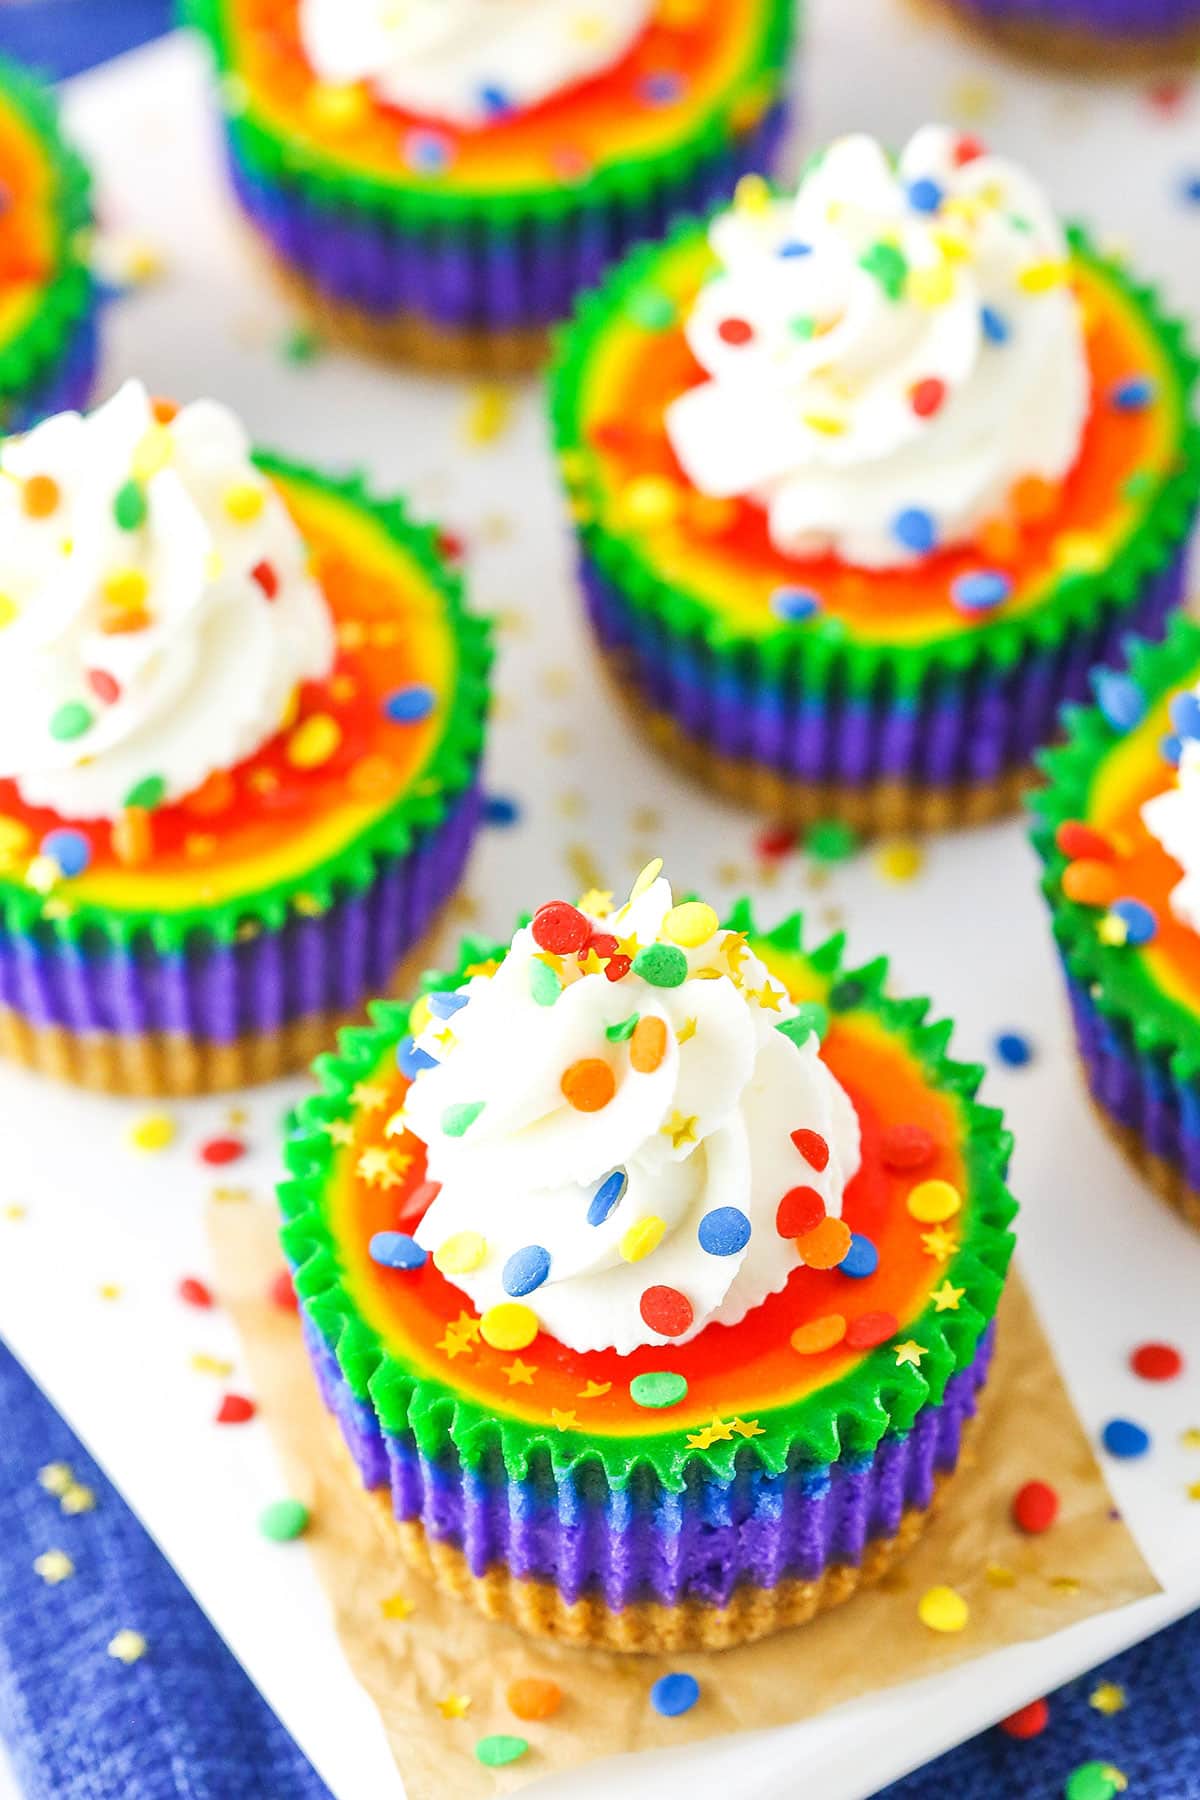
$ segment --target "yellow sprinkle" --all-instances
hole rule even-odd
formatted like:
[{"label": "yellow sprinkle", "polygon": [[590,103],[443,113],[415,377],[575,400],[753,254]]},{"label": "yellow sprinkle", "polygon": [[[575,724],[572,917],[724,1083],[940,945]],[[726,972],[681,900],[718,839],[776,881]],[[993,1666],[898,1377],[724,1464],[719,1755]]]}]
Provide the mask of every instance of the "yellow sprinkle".
[{"label": "yellow sprinkle", "polygon": [[164,1149],[172,1142],[176,1134],[176,1122],[166,1113],[152,1113],[144,1116],[132,1124],[128,1132],[129,1142],[138,1149],[152,1152]]},{"label": "yellow sprinkle", "polygon": [[465,1717],[471,1706],[471,1697],[451,1692],[436,1702],[437,1707],[444,1719],[456,1719]]},{"label": "yellow sprinkle", "polygon": [[287,759],[295,768],[312,769],[321,766],[333,756],[342,742],[342,729],[331,714],[318,713],[309,716],[292,734],[287,743]]},{"label": "yellow sprinkle", "polygon": [[671,524],[679,512],[682,496],[675,483],[663,476],[646,475],[630,481],[620,492],[620,510],[623,517],[630,525],[646,528],[655,528]]},{"label": "yellow sprinkle", "polygon": [[662,857],[656,857],[643,868],[637,877],[631,889],[630,896],[631,900],[637,899],[649,889],[657,879],[663,867],[663,861]]},{"label": "yellow sprinkle", "polygon": [[718,915],[712,907],[701,901],[691,901],[678,904],[670,910],[663,921],[662,932],[668,940],[684,948],[697,948],[708,942],[719,929]]},{"label": "yellow sprinkle", "polygon": [[910,1191],[906,1202],[907,1210],[913,1218],[927,1224],[939,1224],[954,1216],[961,1208],[962,1198],[957,1189],[946,1180],[934,1179],[920,1183]]},{"label": "yellow sprinkle", "polygon": [[47,1492],[57,1496],[63,1495],[73,1484],[74,1477],[70,1466],[64,1462],[56,1462],[43,1466],[38,1473],[38,1484]]},{"label": "yellow sprinkle", "polygon": [[771,195],[769,185],[760,174],[746,174],[738,182],[735,190],[734,203],[736,210],[744,213],[760,215],[769,211],[771,204]]},{"label": "yellow sprinkle", "polygon": [[415,1611],[414,1604],[406,1596],[396,1593],[383,1599],[379,1605],[384,1618],[391,1620],[405,1620]]},{"label": "yellow sprinkle", "polygon": [[519,1351],[532,1343],[538,1332],[538,1320],[531,1308],[519,1302],[504,1302],[489,1308],[480,1318],[480,1331],[485,1343],[496,1349],[506,1351]]},{"label": "yellow sprinkle", "polygon": [[35,1572],[47,1585],[54,1586],[71,1576],[74,1572],[73,1560],[62,1550],[50,1550],[38,1556],[33,1565]]},{"label": "yellow sprinkle", "polygon": [[410,1010],[408,1025],[411,1035],[418,1036],[424,1030],[432,1016],[429,997],[423,994],[414,1003]]},{"label": "yellow sprinkle", "polygon": [[620,1254],[625,1261],[635,1263],[642,1260],[656,1249],[665,1232],[665,1222],[659,1216],[649,1215],[631,1225],[622,1236],[619,1246]]},{"label": "yellow sprinkle", "polygon": [[194,1372],[213,1376],[218,1379],[226,1379],[233,1374],[234,1364],[227,1359],[219,1358],[206,1352],[195,1352],[190,1359],[190,1365]]},{"label": "yellow sprinkle", "polygon": [[1128,1703],[1125,1689],[1118,1684],[1110,1682],[1102,1682],[1089,1694],[1089,1706],[1106,1716],[1111,1716],[1125,1709]]},{"label": "yellow sprinkle", "polygon": [[840,436],[846,432],[846,423],[843,419],[830,415],[808,413],[802,416],[803,425],[822,436]]},{"label": "yellow sprinkle", "polygon": [[942,228],[936,228],[931,235],[942,255],[949,261],[961,261],[968,260],[971,254],[970,246],[960,235]]},{"label": "yellow sprinkle", "polygon": [[103,579],[102,589],[105,600],[115,607],[125,610],[133,610],[143,606],[149,591],[149,580],[142,571],[131,567],[125,567],[113,571]]},{"label": "yellow sprinkle", "polygon": [[501,437],[509,425],[512,413],[512,396],[506,387],[489,383],[475,390],[469,401],[463,429],[467,443],[474,446],[488,445]]},{"label": "yellow sprinkle", "polygon": [[46,894],[55,886],[61,877],[61,868],[52,856],[39,855],[32,858],[26,869],[24,879],[27,886],[37,892]]},{"label": "yellow sprinkle", "polygon": [[27,853],[33,839],[32,831],[25,822],[6,815],[0,815],[0,865]]},{"label": "yellow sprinkle", "polygon": [[159,423],[150,427],[134,449],[130,466],[132,478],[143,483],[150,480],[174,459],[174,441],[168,428]]},{"label": "yellow sprinkle", "polygon": [[479,1267],[487,1257],[488,1249],[486,1240],[478,1233],[468,1230],[456,1233],[447,1238],[434,1254],[433,1259],[436,1267],[444,1274],[459,1274],[471,1272]]},{"label": "yellow sprinkle", "polygon": [[955,279],[953,271],[947,262],[930,267],[911,269],[907,282],[907,294],[916,304],[932,308],[946,304],[953,297],[955,290]]},{"label": "yellow sprinkle", "polygon": [[923,865],[924,852],[918,844],[905,840],[897,840],[880,846],[876,854],[876,865],[882,877],[889,882],[903,883],[913,880],[919,873]]},{"label": "yellow sprinkle", "polygon": [[248,523],[260,516],[265,504],[265,497],[261,488],[251,483],[237,483],[226,489],[222,497],[224,509],[228,516],[238,523]]},{"label": "yellow sprinkle", "polygon": [[90,1487],[73,1481],[62,1495],[60,1501],[61,1508],[64,1513],[73,1516],[88,1512],[94,1509],[96,1502],[94,1491]]},{"label": "yellow sprinkle", "polygon": [[1079,572],[1096,572],[1106,566],[1109,559],[1102,541],[1093,534],[1081,532],[1068,532],[1060,535],[1053,545],[1053,558],[1057,568]]},{"label": "yellow sprinkle", "polygon": [[12,624],[17,617],[19,609],[14,601],[8,595],[0,594],[0,630]]},{"label": "yellow sprinkle", "polygon": [[306,109],[313,123],[334,130],[351,128],[363,119],[367,110],[367,98],[361,87],[318,84],[310,88],[306,102]]},{"label": "yellow sprinkle", "polygon": [[1045,260],[1028,265],[1018,274],[1018,285],[1023,291],[1034,294],[1043,293],[1061,285],[1068,279],[1069,265],[1061,260]]},{"label": "yellow sprinkle", "polygon": [[123,1629],[112,1638],[106,1648],[109,1656],[128,1665],[140,1660],[146,1653],[148,1647],[145,1637],[140,1633],[130,1629]]},{"label": "yellow sprinkle", "polygon": [[941,1633],[955,1633],[964,1629],[969,1620],[969,1608],[964,1598],[954,1589],[944,1586],[937,1586],[927,1590],[918,1601],[918,1617],[928,1629]]}]

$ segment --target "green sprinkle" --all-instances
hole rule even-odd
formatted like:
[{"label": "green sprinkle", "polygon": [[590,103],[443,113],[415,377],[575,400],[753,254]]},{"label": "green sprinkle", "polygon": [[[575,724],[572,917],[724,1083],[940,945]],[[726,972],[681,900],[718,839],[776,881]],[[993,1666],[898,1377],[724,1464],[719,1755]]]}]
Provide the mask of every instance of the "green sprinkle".
[{"label": "green sprinkle", "polygon": [[115,495],[113,509],[116,522],[121,529],[128,531],[137,530],[144,522],[147,515],[147,501],[142,487],[134,480],[130,479],[121,486]]},{"label": "green sprinkle", "polygon": [[282,348],[283,359],[292,365],[303,366],[318,360],[322,352],[321,340],[317,333],[310,328],[304,327],[297,327],[284,338]]},{"label": "green sprinkle", "polygon": [[1063,1790],[1066,1800],[1113,1800],[1120,1790],[1118,1780],[1114,1779],[1115,1772],[1111,1764],[1094,1761],[1077,1767],[1068,1777]]},{"label": "green sprinkle", "polygon": [[311,1518],[310,1510],[300,1501],[289,1498],[272,1503],[259,1516],[258,1524],[260,1533],[269,1540],[275,1542],[288,1542],[300,1536],[308,1529]]},{"label": "green sprinkle", "polygon": [[814,823],[807,831],[804,838],[804,849],[811,856],[821,862],[834,863],[846,860],[856,854],[860,846],[860,837],[853,827],[843,821],[832,819]]},{"label": "green sprinkle", "polygon": [[626,1019],[606,1028],[605,1035],[608,1041],[616,1043],[625,1041],[631,1037],[639,1021],[640,1015],[635,1012]]},{"label": "green sprinkle", "polygon": [[166,792],[166,784],[163,776],[151,775],[142,779],[129,789],[123,800],[123,807],[153,810],[161,804]]},{"label": "green sprinkle", "polygon": [[83,735],[94,723],[94,714],[83,702],[73,701],[65,703],[56,710],[49,723],[49,735],[57,741],[70,741]]},{"label": "green sprinkle", "polygon": [[441,1127],[445,1136],[456,1138],[462,1137],[483,1111],[486,1102],[482,1102],[458,1103],[449,1106],[442,1112]]},{"label": "green sprinkle", "polygon": [[792,335],[803,341],[811,340],[814,336],[816,331],[816,322],[813,317],[801,315],[790,320],[788,328]]},{"label": "green sprinkle", "polygon": [[485,1766],[496,1768],[506,1766],[519,1760],[528,1752],[529,1746],[527,1739],[505,1734],[493,1734],[482,1738],[476,1743],[475,1752],[478,1761]]},{"label": "green sprinkle", "polygon": [[1124,497],[1136,501],[1147,497],[1156,487],[1156,479],[1148,469],[1139,469],[1123,483],[1122,492]]},{"label": "green sprinkle", "polygon": [[635,1404],[648,1408],[665,1408],[675,1405],[685,1397],[688,1391],[687,1379],[676,1372],[660,1371],[637,1375],[630,1383],[630,1395]]},{"label": "green sprinkle", "polygon": [[776,1028],[801,1048],[814,1033],[821,1042],[829,1029],[829,1013],[825,1006],[818,1002],[802,1002],[798,1007],[795,1017],[780,1022]]},{"label": "green sprinkle", "polygon": [[860,1005],[865,997],[866,991],[862,982],[851,978],[837,983],[830,991],[828,997],[829,1006],[833,1011],[846,1012]]},{"label": "green sprinkle", "polygon": [[688,971],[687,959],[683,951],[674,945],[657,943],[640,950],[634,959],[632,969],[634,973],[653,986],[665,988],[676,988],[685,981]]},{"label": "green sprinkle", "polygon": [[562,991],[562,982],[556,972],[546,963],[536,959],[530,964],[530,989],[532,997],[539,1006],[552,1006]]},{"label": "green sprinkle", "polygon": [[907,260],[901,250],[893,245],[880,240],[869,246],[860,259],[860,266],[878,281],[889,299],[896,303],[902,297],[908,272]]},{"label": "green sprinkle", "polygon": [[630,298],[627,309],[631,319],[646,331],[664,331],[674,324],[677,316],[677,308],[674,301],[659,289],[648,288],[634,293]]}]

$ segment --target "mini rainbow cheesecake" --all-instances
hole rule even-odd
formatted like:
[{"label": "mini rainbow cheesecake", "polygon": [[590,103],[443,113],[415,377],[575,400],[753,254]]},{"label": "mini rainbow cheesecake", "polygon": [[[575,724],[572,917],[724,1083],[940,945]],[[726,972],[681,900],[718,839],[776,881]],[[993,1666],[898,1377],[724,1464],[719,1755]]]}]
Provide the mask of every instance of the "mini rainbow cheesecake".
[{"label": "mini rainbow cheesecake", "polygon": [[605,893],[541,905],[508,946],[468,941],[453,972],[428,976],[412,1006],[386,1002],[318,1068],[323,1091],[305,1103],[287,1151],[283,1234],[315,1373],[365,1486],[389,1500],[404,1554],[448,1589],[531,1631],[626,1650],[728,1645],[807,1619],[881,1576],[916,1538],[954,1469],[988,1372],[1015,1208],[1004,1181],[1011,1142],[998,1113],[975,1103],[980,1071],[947,1060],[948,1025],[926,1022],[927,1002],[885,998],[886,961],[845,970],[839,940],[806,950],[799,917],[763,934],[742,902],[726,927],[703,901],[676,903],[655,862],[616,911]]},{"label": "mini rainbow cheesecake", "polygon": [[251,450],[234,415],[211,401],[176,409],[132,382],[93,414],[62,413],[0,447],[0,1050],[29,1065],[89,1086],[127,1092],[189,1093],[265,1079],[307,1062],[422,943],[456,886],[476,825],[489,658],[488,628],[468,614],[432,531],[409,523],[399,503],[372,500],[358,481],[332,479]]},{"label": "mini rainbow cheesecake", "polygon": [[1115,659],[1127,631],[1157,636],[1181,592],[1181,556],[1200,489],[1200,436],[1189,412],[1197,366],[1150,293],[1075,232],[1065,236],[1033,181],[962,134],[927,126],[894,162],[868,137],[843,138],[811,163],[794,198],[773,195],[761,178],[744,181],[732,208],[633,254],[581,308],[562,338],[551,384],[554,427],[589,613],[607,667],[662,747],[722,791],[796,823],[836,816],[864,829],[937,826],[1008,811],[1065,699],[1083,696],[1089,666]]},{"label": "mini rainbow cheesecake", "polygon": [[77,154],[62,140],[52,99],[17,66],[0,57],[0,431],[21,431],[48,413],[84,404],[91,390],[97,357],[95,292],[85,258],[92,221],[88,175]]},{"label": "mini rainbow cheesecake", "polygon": [[1159,1192],[1196,1225],[1200,1225],[1200,626],[1179,616],[1162,645],[1135,647],[1128,672],[1098,677],[1095,705],[1071,715],[1067,743],[1044,760],[1050,785],[1035,797],[1035,841],[1045,864],[1043,884],[1068,985],[1078,1044],[1093,1099],[1114,1136]]},{"label": "mini rainbow cheesecake", "polygon": [[578,293],[633,242],[661,233],[675,214],[727,198],[741,173],[768,165],[783,133],[785,72],[794,28],[794,0],[412,0],[386,8],[377,0],[185,0],[185,9],[216,55],[230,174],[240,206],[286,280],[323,328],[370,349],[448,367],[526,368],[542,359],[548,327],[565,317]]}]

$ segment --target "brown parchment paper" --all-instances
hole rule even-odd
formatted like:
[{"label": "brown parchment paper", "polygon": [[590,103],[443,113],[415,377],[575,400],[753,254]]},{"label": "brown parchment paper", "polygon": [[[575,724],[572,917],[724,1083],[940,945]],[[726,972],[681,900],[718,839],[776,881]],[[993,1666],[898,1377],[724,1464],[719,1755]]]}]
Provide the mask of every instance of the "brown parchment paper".
[{"label": "brown parchment paper", "polygon": [[[727,1732],[768,1727],[812,1716],[863,1694],[959,1665],[997,1648],[1032,1640],[1157,1591],[1157,1582],[1119,1518],[1023,1286],[1011,1280],[1000,1314],[997,1357],[974,1442],[925,1538],[884,1583],[806,1626],[732,1650],[657,1658],[574,1649],[527,1637],[435,1589],[411,1570],[387,1533],[391,1518],[377,1497],[365,1494],[315,1388],[295,1315],[271,1303],[267,1288],[280,1263],[274,1210],[263,1203],[210,1210],[220,1292],[241,1332],[256,1398],[283,1460],[292,1493],[313,1509],[307,1540],[329,1597],[343,1650],[379,1710],[410,1800],[462,1800],[511,1793],[539,1778],[609,1754],[680,1744]],[[1010,1499],[1024,1480],[1051,1481],[1063,1502],[1057,1525],[1040,1537],[1024,1537],[1009,1522]],[[555,1679],[565,1695],[559,1713],[545,1723],[520,1722],[504,1699],[513,1679],[534,1675]],[[689,1669],[701,1683],[701,1701],[682,1718],[662,1720],[647,1703],[651,1683],[670,1668]],[[970,1602],[969,1624],[957,1635],[937,1635],[918,1621],[917,1601],[929,1587],[955,1587]],[[474,1745],[492,1732],[526,1737],[531,1749],[521,1761],[498,1771],[478,1764]],[[455,1698],[470,1702],[464,1717],[445,1717],[439,1703]],[[397,1618],[396,1596],[412,1608]]]}]

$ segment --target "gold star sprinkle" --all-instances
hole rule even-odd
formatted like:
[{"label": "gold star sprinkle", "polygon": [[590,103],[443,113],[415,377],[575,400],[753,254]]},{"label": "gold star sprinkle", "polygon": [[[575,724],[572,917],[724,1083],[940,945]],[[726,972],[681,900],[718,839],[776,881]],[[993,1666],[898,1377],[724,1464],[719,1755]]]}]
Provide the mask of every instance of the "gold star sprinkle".
[{"label": "gold star sprinkle", "polygon": [[196,1352],[190,1359],[190,1366],[195,1372],[211,1375],[219,1379],[227,1379],[234,1373],[234,1364],[229,1360],[215,1357],[205,1352]]},{"label": "gold star sprinkle", "polygon": [[927,1348],[918,1344],[915,1340],[909,1339],[897,1346],[895,1350],[896,1361],[897,1367],[910,1366],[919,1369],[921,1358],[927,1353]]},{"label": "gold star sprinkle", "polygon": [[380,1604],[380,1609],[384,1618],[390,1620],[405,1620],[415,1611],[414,1605],[404,1594],[396,1593],[383,1599]]},{"label": "gold star sprinkle", "polygon": [[1190,1449],[1200,1449],[1200,1427],[1188,1427],[1181,1434],[1180,1440],[1182,1447]]},{"label": "gold star sprinkle", "polygon": [[675,1032],[677,1043],[681,1045],[694,1037],[697,1031],[697,1017],[690,1017],[685,1019]]},{"label": "gold star sprinkle", "polygon": [[1187,1497],[1192,1501],[1200,1502],[1200,1481],[1189,1483],[1186,1489]]},{"label": "gold star sprinkle", "polygon": [[578,959],[578,964],[583,974],[588,975],[603,973],[607,959],[602,959],[594,947],[589,946],[584,956]]},{"label": "gold star sprinkle", "polygon": [[463,1341],[474,1344],[480,1341],[480,1319],[462,1310],[457,1320],[448,1329],[454,1330]]},{"label": "gold star sprinkle", "polygon": [[921,1234],[921,1242],[926,1254],[933,1258],[940,1264],[950,1259],[958,1250],[958,1239],[943,1227],[939,1225]]},{"label": "gold star sprinkle", "polygon": [[435,1041],[445,1050],[449,1050],[456,1040],[453,1029],[448,1025],[435,1035]]},{"label": "gold star sprinkle", "polygon": [[1124,1710],[1128,1703],[1125,1689],[1118,1684],[1111,1682],[1100,1682],[1089,1695],[1089,1706],[1106,1716],[1112,1716]]},{"label": "gold star sprinkle", "polygon": [[408,1125],[405,1109],[402,1107],[388,1117],[384,1127],[384,1134],[388,1139],[404,1135],[407,1131]]},{"label": "gold star sprinkle", "polygon": [[372,1146],[362,1151],[356,1162],[356,1171],[360,1178],[370,1186],[387,1191],[401,1184],[405,1173],[411,1163],[411,1157],[390,1147]]},{"label": "gold star sprinkle", "polygon": [[580,897],[577,903],[579,910],[593,917],[603,918],[612,912],[613,893],[592,887]]},{"label": "gold star sprinkle", "polygon": [[54,1586],[67,1579],[74,1573],[74,1562],[65,1552],[56,1549],[45,1552],[36,1558],[33,1565],[35,1572],[47,1585]]},{"label": "gold star sprinkle", "polygon": [[578,1420],[575,1410],[562,1410],[552,1407],[550,1411],[551,1421],[560,1432],[565,1430],[578,1428]]},{"label": "gold star sprinkle", "polygon": [[93,1489],[83,1484],[73,1482],[61,1496],[60,1504],[62,1512],[72,1517],[95,1509],[96,1499]]},{"label": "gold star sprinkle", "polygon": [[215,1204],[238,1204],[247,1202],[251,1197],[249,1188],[233,1186],[216,1186],[211,1191],[211,1198]]},{"label": "gold star sprinkle", "polygon": [[109,1656],[127,1665],[133,1664],[145,1655],[148,1647],[147,1642],[142,1633],[129,1629],[123,1629],[112,1638],[106,1648]]},{"label": "gold star sprinkle", "polygon": [[959,1304],[965,1293],[965,1288],[954,1288],[947,1279],[940,1287],[932,1292],[930,1297],[937,1313],[958,1310]]},{"label": "gold star sprinkle", "polygon": [[578,1393],[577,1398],[583,1400],[593,1399],[601,1397],[608,1393],[612,1386],[611,1382],[599,1382],[589,1379],[586,1384],[584,1389]]},{"label": "gold star sprinkle", "polygon": [[64,1462],[56,1462],[43,1466],[38,1473],[38,1484],[47,1492],[60,1497],[72,1486],[74,1478],[70,1466]]},{"label": "gold star sprinkle", "polygon": [[436,1702],[437,1708],[444,1719],[460,1719],[465,1717],[469,1711],[472,1703],[469,1696],[451,1692]]},{"label": "gold star sprinkle", "polygon": [[683,1145],[696,1143],[695,1129],[698,1122],[698,1115],[684,1116],[679,1110],[674,1110],[667,1122],[661,1129],[662,1134],[670,1136],[674,1149]]},{"label": "gold star sprinkle", "polygon": [[351,1102],[362,1111],[368,1113],[380,1110],[386,1106],[388,1097],[386,1090],[378,1085],[360,1082],[353,1089],[350,1096]]},{"label": "gold star sprinkle", "polygon": [[636,957],[642,947],[636,935],[632,933],[629,937],[617,937],[617,954],[628,956],[631,961]]},{"label": "gold star sprinkle", "polygon": [[1079,1579],[1066,1575],[1052,1577],[1049,1584],[1054,1591],[1065,1596],[1075,1596],[1081,1591],[1081,1584]]},{"label": "gold star sprinkle", "polygon": [[989,1586],[998,1589],[1010,1589],[1016,1586],[1016,1575],[1011,1569],[1004,1565],[996,1563],[988,1563],[985,1568],[985,1578]]},{"label": "gold star sprinkle", "polygon": [[721,950],[729,966],[731,973],[735,974],[739,971],[747,953],[747,933],[730,930],[723,936],[721,943]]},{"label": "gold star sprinkle", "polygon": [[471,1351],[471,1346],[469,1342],[463,1340],[454,1333],[453,1328],[448,1326],[444,1335],[437,1343],[435,1347],[444,1352],[451,1361],[460,1355],[469,1355]]},{"label": "gold star sprinkle", "polygon": [[100,1285],[97,1291],[100,1298],[107,1301],[115,1301],[120,1297],[122,1289],[118,1283],[108,1282]]},{"label": "gold star sprinkle", "polygon": [[536,1366],[527,1365],[517,1356],[509,1365],[503,1366],[502,1371],[506,1377],[509,1385],[533,1385],[533,1378],[537,1371]]},{"label": "gold star sprinkle", "polygon": [[781,994],[768,980],[759,990],[753,990],[753,996],[763,1010],[778,1013],[781,1007]]},{"label": "gold star sprinkle", "polygon": [[731,1432],[744,1439],[750,1439],[766,1433],[757,1420],[745,1421],[736,1417],[731,1423]]},{"label": "gold star sprinkle", "polygon": [[710,1423],[695,1433],[689,1434],[686,1439],[688,1448],[705,1449],[720,1441],[730,1441],[734,1434],[734,1426],[732,1422],[726,1422],[714,1417]]}]

